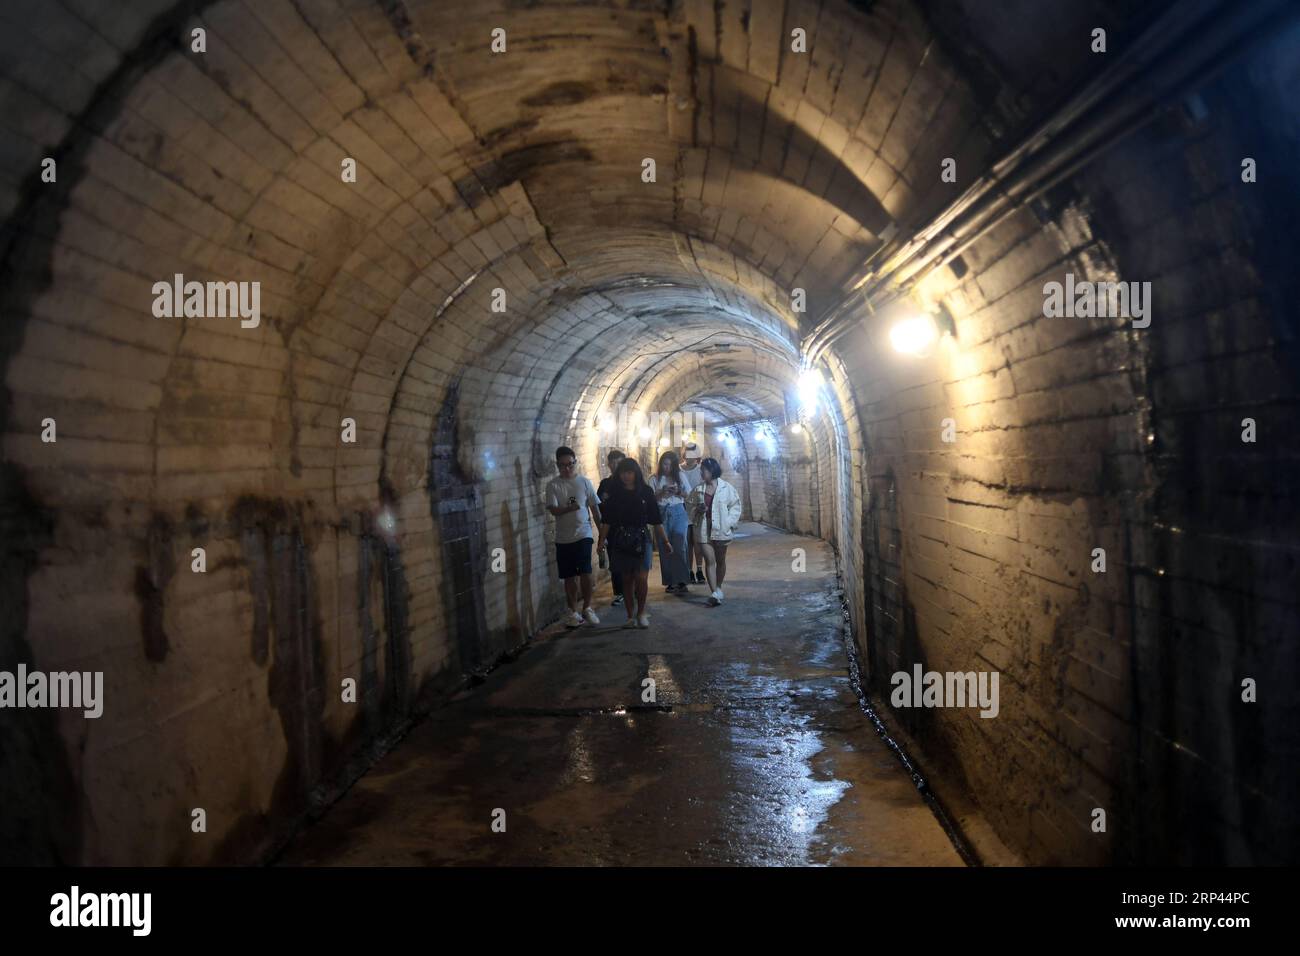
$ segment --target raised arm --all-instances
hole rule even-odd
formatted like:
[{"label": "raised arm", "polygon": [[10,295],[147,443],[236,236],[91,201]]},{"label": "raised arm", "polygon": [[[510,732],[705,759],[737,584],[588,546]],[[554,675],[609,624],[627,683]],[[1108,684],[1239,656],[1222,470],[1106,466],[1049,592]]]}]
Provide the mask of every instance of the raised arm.
[{"label": "raised arm", "polygon": [[558,496],[554,486],[548,485],[547,494],[546,510],[553,516],[557,517],[578,510],[577,504],[560,504],[558,500]]},{"label": "raised arm", "polygon": [[693,524],[695,520],[695,514],[699,504],[698,496],[699,490],[699,485],[695,485],[686,495],[684,501],[684,505],[687,512],[688,522]]}]

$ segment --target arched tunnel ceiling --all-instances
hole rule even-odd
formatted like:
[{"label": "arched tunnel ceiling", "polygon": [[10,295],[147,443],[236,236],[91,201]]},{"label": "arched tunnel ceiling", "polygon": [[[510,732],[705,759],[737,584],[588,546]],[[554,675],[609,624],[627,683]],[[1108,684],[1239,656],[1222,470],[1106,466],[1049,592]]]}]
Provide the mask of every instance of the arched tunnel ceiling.
[{"label": "arched tunnel ceiling", "polygon": [[[544,7],[458,2],[218,2],[138,5],[113,13],[79,7],[20,57],[19,68],[41,76],[58,56],[76,63],[64,83],[26,106],[30,128],[61,135],[59,188],[20,208],[10,192],[10,236],[42,237],[36,246],[11,245],[16,287],[36,321],[35,351],[10,372],[20,385],[49,378],[69,340],[51,329],[68,311],[108,314],[114,334],[151,354],[124,375],[138,395],[131,433],[177,447],[141,451],[139,495],[186,499],[238,491],[333,491],[335,501],[373,498],[376,480],[417,483],[436,409],[470,366],[482,371],[461,396],[486,409],[492,395],[513,402],[512,418],[562,423],[586,416],[593,401],[711,401],[720,414],[781,416],[809,324],[837,301],[886,231],[942,201],[953,188],[916,173],[940,154],[982,150],[964,89],[912,5],[885,1],[865,13],[849,4],[752,3],[748,19],[690,4],[589,3]],[[153,282],[176,272],[192,279],[260,281],[263,321],[258,329],[147,323],[138,310]],[[179,462],[231,421],[241,422],[240,455],[203,460],[220,478],[200,479]],[[333,432],[341,414],[357,419],[360,449],[340,449]],[[120,383],[81,378],[82,392],[111,400]],[[808,30],[810,54],[792,53],[785,39],[796,25]],[[195,25],[207,30],[207,52],[193,55],[187,37]],[[725,360],[696,353],[706,343],[733,346]],[[507,52],[491,52],[491,29],[507,29]],[[357,160],[356,183],[339,176],[344,158]],[[51,284],[38,258],[53,248]],[[793,308],[794,289],[805,290],[806,312]],[[643,179],[644,159],[656,161],[654,182]]]}]

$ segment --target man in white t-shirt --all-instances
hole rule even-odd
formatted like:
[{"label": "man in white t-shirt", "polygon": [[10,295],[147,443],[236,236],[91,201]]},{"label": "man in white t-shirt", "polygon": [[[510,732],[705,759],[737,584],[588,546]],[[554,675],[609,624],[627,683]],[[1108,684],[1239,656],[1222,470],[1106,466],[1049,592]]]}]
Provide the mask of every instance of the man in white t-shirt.
[{"label": "man in white t-shirt", "polygon": [[[699,467],[701,460],[701,453],[696,442],[688,442],[682,447],[680,472],[685,491],[688,495],[692,489],[703,481]],[[688,527],[687,552],[689,580],[693,583],[707,583],[703,568],[703,553],[695,539],[694,521]],[[691,573],[690,566],[693,561],[695,570]]]},{"label": "man in white t-shirt", "polygon": [[[548,483],[546,490],[547,511],[556,518],[556,558],[560,577],[563,581],[569,613],[565,623],[570,627],[579,627],[585,622],[596,626],[600,621],[591,606],[593,585],[591,559],[593,539],[592,528],[600,523],[599,500],[591,481],[576,472],[576,456],[572,449],[562,446],[556,450],[556,463],[560,474]],[[582,611],[578,610],[579,589],[581,593]]]}]

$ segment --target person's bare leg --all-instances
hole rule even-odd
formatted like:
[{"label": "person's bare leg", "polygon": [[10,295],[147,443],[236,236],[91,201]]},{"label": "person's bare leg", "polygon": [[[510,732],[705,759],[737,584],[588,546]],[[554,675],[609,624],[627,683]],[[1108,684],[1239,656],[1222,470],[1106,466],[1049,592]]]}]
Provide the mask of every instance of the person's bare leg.
[{"label": "person's bare leg", "polygon": [[715,556],[717,587],[720,591],[726,576],[726,559],[728,544],[716,543],[712,545]]},{"label": "person's bare leg", "polygon": [[695,529],[692,524],[688,529],[687,545],[688,551],[688,572],[700,569],[703,563],[703,551],[697,539]]},{"label": "person's bare leg", "polygon": [[622,592],[624,596],[624,606],[628,620],[635,620],[637,615],[636,608],[637,601],[636,582],[636,572],[631,571],[621,574]]},{"label": "person's bare leg", "polygon": [[718,590],[719,586],[716,579],[716,559],[714,547],[711,543],[701,542],[700,546],[704,559],[705,572],[707,582],[710,592]]},{"label": "person's bare leg", "polygon": [[636,572],[635,591],[638,604],[638,616],[645,615],[647,611],[648,587],[648,572],[644,570],[640,570]]},{"label": "person's bare leg", "polygon": [[575,607],[578,595],[578,582],[576,577],[569,577],[564,579],[564,586],[568,608],[572,612],[577,612],[581,609]]},{"label": "person's bare leg", "polygon": [[581,594],[583,603],[582,608],[584,612],[591,607],[591,601],[593,590],[593,576],[590,574],[582,574],[580,577]]}]

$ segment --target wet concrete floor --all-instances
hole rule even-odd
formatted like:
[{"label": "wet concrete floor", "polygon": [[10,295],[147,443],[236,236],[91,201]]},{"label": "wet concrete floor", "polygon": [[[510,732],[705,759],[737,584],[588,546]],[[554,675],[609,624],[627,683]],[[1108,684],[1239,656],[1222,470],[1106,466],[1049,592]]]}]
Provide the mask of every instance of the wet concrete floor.
[{"label": "wet concrete floor", "polygon": [[[908,777],[863,715],[849,681],[832,552],[823,542],[746,523],[730,551],[724,604],[709,609],[703,585],[682,598],[663,594],[657,566],[651,573],[650,630],[623,630],[624,610],[610,607],[608,585],[599,592],[600,627],[550,630],[519,657],[432,714],[368,772],[320,821],[300,834],[279,860],[287,865],[961,865],[961,859]],[[791,571],[793,548],[806,549],[807,571]],[[655,679],[655,702],[643,702],[643,680]],[[492,830],[495,810],[504,810],[505,833]]]}]

